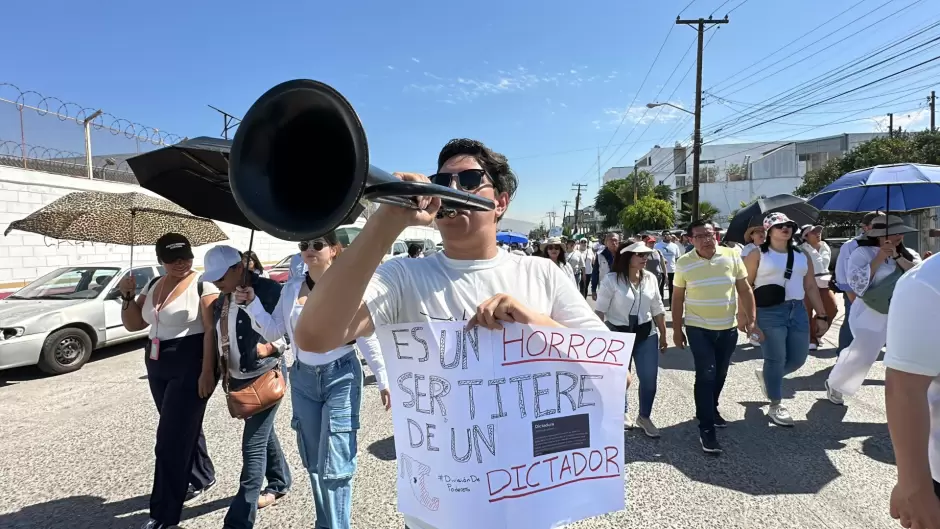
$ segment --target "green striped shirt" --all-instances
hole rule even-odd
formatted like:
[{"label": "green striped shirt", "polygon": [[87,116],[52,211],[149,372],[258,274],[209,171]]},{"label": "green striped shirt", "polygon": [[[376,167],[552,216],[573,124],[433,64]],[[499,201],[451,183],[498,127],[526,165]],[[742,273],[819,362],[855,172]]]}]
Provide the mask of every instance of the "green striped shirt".
[{"label": "green striped shirt", "polygon": [[677,260],[674,287],[685,289],[684,316],[686,325],[713,330],[724,330],[735,327],[736,319],[736,280],[747,279],[747,271],[740,256],[734,249],[718,246],[713,257],[707,261],[694,250],[683,255]]}]

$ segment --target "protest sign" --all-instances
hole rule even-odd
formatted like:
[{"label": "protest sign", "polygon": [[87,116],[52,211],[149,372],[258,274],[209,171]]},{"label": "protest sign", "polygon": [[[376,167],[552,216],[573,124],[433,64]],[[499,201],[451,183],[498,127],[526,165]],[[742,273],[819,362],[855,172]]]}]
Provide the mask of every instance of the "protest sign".
[{"label": "protest sign", "polygon": [[392,395],[395,444],[398,461],[399,511],[440,529],[514,528],[545,529],[625,508],[623,410],[626,376],[634,335],[508,324],[498,332],[481,328],[466,330],[461,322],[425,322],[387,325],[377,330],[388,372]]}]

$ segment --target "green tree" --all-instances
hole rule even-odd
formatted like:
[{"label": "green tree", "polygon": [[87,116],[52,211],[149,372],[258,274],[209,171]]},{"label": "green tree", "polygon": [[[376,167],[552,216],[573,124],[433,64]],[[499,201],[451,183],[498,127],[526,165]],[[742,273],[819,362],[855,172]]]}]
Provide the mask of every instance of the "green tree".
[{"label": "green tree", "polygon": [[623,179],[624,183],[619,189],[620,197],[626,207],[634,203],[634,196],[638,199],[654,194],[654,179],[652,174],[646,171],[640,171],[635,174],[632,173]]},{"label": "green tree", "polygon": [[653,190],[653,195],[658,199],[667,201],[671,203],[674,202],[674,192],[672,188],[668,185],[664,184],[658,184]]},{"label": "green tree", "polygon": [[619,222],[620,213],[626,205],[621,198],[620,193],[620,188],[626,184],[626,180],[621,179],[619,180],[613,180],[605,183],[596,196],[594,204],[596,212],[604,217],[603,228],[608,228],[612,226],[616,226]]},{"label": "green tree", "polygon": [[[699,218],[711,220],[718,216],[720,211],[716,206],[708,201],[699,201]],[[675,214],[676,224],[683,227],[689,224],[692,219],[691,205],[683,205],[682,209]]]},{"label": "green tree", "polygon": [[674,220],[672,203],[662,200],[650,195],[641,198],[635,203],[628,206],[621,212],[620,220],[625,230],[636,233],[646,230],[659,230],[671,228]]},{"label": "green tree", "polygon": [[548,231],[544,225],[544,223],[540,223],[538,227],[534,229],[529,232],[528,236],[530,240],[540,240],[546,238]]}]

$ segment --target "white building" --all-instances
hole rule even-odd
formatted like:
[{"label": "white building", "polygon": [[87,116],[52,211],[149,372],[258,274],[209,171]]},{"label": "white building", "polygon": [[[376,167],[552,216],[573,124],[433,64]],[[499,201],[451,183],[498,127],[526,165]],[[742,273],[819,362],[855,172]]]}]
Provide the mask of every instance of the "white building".
[{"label": "white building", "polygon": [[[731,212],[740,208],[742,202],[747,203],[760,196],[771,196],[784,193],[792,193],[800,184],[806,172],[820,167],[831,159],[840,157],[859,144],[882,134],[876,133],[858,133],[791,142],[776,142],[721,144],[704,144],[700,158],[700,175],[699,200],[712,203],[721,212],[716,220],[725,225]],[[691,204],[692,164],[691,147],[664,148],[656,146],[637,161],[636,168],[652,173],[655,183],[668,185],[675,190],[677,207]],[[613,168],[607,172],[612,176],[622,174],[621,179],[634,171],[630,168]]]},{"label": "white building", "polygon": [[[0,158],[0,235],[13,220],[21,219],[38,209],[67,194],[79,191],[99,191],[115,193],[137,192],[157,196],[151,192],[129,182],[136,181],[132,173],[116,174],[121,171],[97,172],[95,180],[73,175],[84,175],[84,166],[77,166],[79,170],[71,171],[66,163],[33,163],[43,170],[26,169],[4,165],[11,160]],[[13,230],[8,236],[0,236],[0,299],[41,276],[63,266],[74,266],[95,263],[129,263],[131,247],[84,242],[63,241]],[[298,251],[297,243],[278,239],[262,232],[255,232],[252,248],[265,265],[273,264]],[[240,249],[247,249],[251,233],[249,229],[224,223],[216,222],[229,239],[217,244],[228,244]],[[431,228],[416,227],[405,230],[400,239],[432,239],[435,243],[441,240],[439,232]],[[153,245],[135,247],[134,262],[154,262],[156,258]],[[194,267],[201,269],[203,256],[214,244],[194,248]],[[103,175],[112,181],[98,179]]]}]

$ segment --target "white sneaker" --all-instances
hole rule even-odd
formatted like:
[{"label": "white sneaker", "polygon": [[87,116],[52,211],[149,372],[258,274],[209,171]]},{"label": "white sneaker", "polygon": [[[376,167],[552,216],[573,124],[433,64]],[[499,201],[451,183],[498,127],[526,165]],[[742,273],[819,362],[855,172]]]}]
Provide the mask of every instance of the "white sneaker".
[{"label": "white sneaker", "polygon": [[760,347],[761,343],[759,341],[752,339],[750,339],[748,343],[754,347]]},{"label": "white sneaker", "polygon": [[827,379],[825,385],[828,400],[834,404],[839,405],[844,405],[844,398],[842,394],[838,391],[832,389]]},{"label": "white sneaker", "polygon": [[624,410],[624,428],[627,429],[633,429],[635,426],[632,419],[630,417],[628,411]]},{"label": "white sneaker", "polygon": [[758,381],[762,394],[765,399],[769,399],[765,382],[763,375],[763,369],[759,368],[755,370],[755,375]]},{"label": "white sneaker", "polygon": [[817,350],[818,346],[814,343],[810,343],[809,346],[809,350],[813,351]]},{"label": "white sneaker", "polygon": [[789,427],[794,425],[794,421],[786,408],[780,404],[775,405],[771,405],[768,414],[772,421],[778,425]]}]

